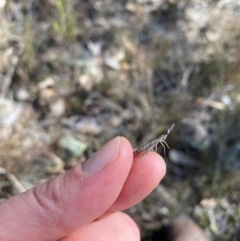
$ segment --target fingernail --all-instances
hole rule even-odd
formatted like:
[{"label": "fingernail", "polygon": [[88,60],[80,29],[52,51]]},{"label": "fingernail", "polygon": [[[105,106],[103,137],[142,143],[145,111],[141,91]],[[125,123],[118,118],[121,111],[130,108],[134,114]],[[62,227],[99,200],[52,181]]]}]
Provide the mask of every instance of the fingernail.
[{"label": "fingernail", "polygon": [[107,143],[84,163],[82,168],[85,173],[92,174],[98,172],[102,170],[108,165],[114,161],[117,157],[121,138],[118,136]]}]

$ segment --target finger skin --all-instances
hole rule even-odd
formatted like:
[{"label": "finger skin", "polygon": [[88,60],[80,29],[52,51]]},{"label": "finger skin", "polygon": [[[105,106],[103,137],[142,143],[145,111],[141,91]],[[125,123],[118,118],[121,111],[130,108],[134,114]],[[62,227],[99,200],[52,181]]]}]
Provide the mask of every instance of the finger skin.
[{"label": "finger skin", "polygon": [[96,221],[77,230],[68,236],[59,241],[95,241],[99,240],[104,241],[140,241],[140,233],[138,228],[132,219],[125,213],[118,212],[113,214],[109,215],[102,219]]},{"label": "finger skin", "polygon": [[0,204],[0,240],[9,240],[20,241],[24,240],[45,241],[57,240],[65,236],[78,228],[88,224],[100,216],[110,208],[118,197],[129,174],[132,164],[132,149],[131,145],[127,139],[121,137],[121,142],[119,148],[118,155],[115,161],[114,161],[104,169],[94,174],[84,174],[80,164],[79,164],[69,171],[60,175],[48,182],[34,188],[18,196],[16,196]]}]

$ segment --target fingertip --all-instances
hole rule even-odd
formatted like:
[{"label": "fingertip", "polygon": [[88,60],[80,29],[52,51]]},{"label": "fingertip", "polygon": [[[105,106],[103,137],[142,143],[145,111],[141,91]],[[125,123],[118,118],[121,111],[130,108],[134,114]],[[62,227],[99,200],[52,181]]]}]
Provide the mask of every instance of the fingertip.
[{"label": "fingertip", "polygon": [[154,152],[149,152],[148,154],[143,157],[137,162],[135,162],[131,172],[129,176],[129,178],[137,180],[137,184],[142,187],[142,191],[138,191],[143,194],[145,191],[145,196],[149,194],[160,182],[166,173],[166,166],[165,162],[161,156],[158,153]]},{"label": "fingertip", "polygon": [[[121,212],[117,212],[113,214],[113,215],[119,219],[119,223],[123,224],[122,225],[122,227],[128,227],[128,234],[126,235],[129,239],[130,240],[140,240],[140,232],[139,228],[133,220],[128,214]],[[126,230],[126,228],[123,229]]]},{"label": "fingertip", "polygon": [[[150,177],[151,175],[151,179],[155,179],[156,185],[158,185],[162,178],[165,176],[166,172],[166,164],[162,156],[155,152],[149,152],[147,155],[142,158],[143,159],[139,161],[139,169],[144,168],[145,170],[145,174],[149,176]],[[136,165],[138,164],[137,162]],[[142,164],[141,162],[142,160]]]},{"label": "fingertip", "polygon": [[147,196],[157,187],[164,176],[166,172],[166,166],[164,161],[162,157],[156,153],[150,152],[139,160],[139,161],[134,163],[127,179],[118,198],[113,205],[109,210],[109,212],[113,212],[123,210],[128,208],[138,203]]},{"label": "fingertip", "polygon": [[77,230],[68,236],[60,240],[63,241],[78,240],[82,240],[95,241],[97,237],[102,240],[128,241],[140,241],[140,233],[139,229],[135,223],[127,214],[120,212],[116,212],[95,221]]}]

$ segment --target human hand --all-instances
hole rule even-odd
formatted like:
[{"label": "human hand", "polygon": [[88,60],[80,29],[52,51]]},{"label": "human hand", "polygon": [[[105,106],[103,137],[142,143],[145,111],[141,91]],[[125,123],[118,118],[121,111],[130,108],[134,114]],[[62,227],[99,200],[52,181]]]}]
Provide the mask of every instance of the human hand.
[{"label": "human hand", "polygon": [[136,163],[133,162],[133,151],[131,145],[128,140],[123,137],[116,137],[106,144],[83,164],[79,164],[70,170],[61,174],[47,182],[41,185],[35,187],[0,204],[0,241],[54,241],[58,240],[65,241],[76,241],[85,240],[89,241],[102,240],[128,241],[140,240],[140,236],[139,231],[136,225],[130,217],[120,211],[128,208],[136,204],[149,194],[158,184],[165,174],[166,169],[164,161],[158,154],[151,152],[144,156]]}]

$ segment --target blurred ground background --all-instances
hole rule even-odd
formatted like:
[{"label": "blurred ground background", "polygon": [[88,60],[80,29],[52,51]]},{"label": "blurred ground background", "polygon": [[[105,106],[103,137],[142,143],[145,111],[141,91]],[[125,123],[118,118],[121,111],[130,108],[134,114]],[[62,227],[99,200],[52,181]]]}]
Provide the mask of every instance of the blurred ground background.
[{"label": "blurred ground background", "polygon": [[[153,193],[141,203],[127,211],[140,226],[143,241],[158,240],[158,230],[178,217],[187,216],[195,220],[212,240],[240,240],[240,185],[240,136],[239,132],[240,92],[240,2],[232,0],[122,0],[118,1],[102,0],[30,0],[26,1],[0,0],[0,200],[4,200],[48,179],[86,159],[107,141],[118,135],[126,136],[134,147],[138,147],[164,133],[172,123],[177,124],[167,139],[171,149],[165,157],[168,169],[167,174],[163,181]],[[157,152],[162,153],[161,146]]]}]

